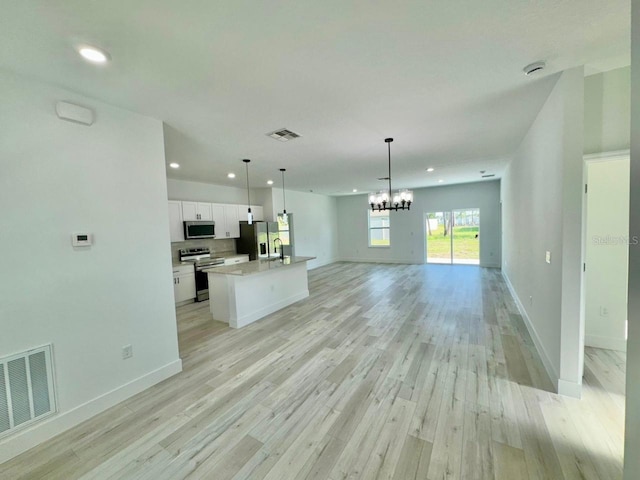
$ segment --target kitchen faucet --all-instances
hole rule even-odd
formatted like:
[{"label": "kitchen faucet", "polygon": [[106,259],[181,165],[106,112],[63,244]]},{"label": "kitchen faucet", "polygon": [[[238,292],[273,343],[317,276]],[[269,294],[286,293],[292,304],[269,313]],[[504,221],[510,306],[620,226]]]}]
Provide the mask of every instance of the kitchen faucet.
[{"label": "kitchen faucet", "polygon": [[280,259],[283,260],[284,260],[284,253],[282,243],[282,241],[279,237],[274,239],[274,251],[277,252],[276,241],[279,241],[280,243]]}]

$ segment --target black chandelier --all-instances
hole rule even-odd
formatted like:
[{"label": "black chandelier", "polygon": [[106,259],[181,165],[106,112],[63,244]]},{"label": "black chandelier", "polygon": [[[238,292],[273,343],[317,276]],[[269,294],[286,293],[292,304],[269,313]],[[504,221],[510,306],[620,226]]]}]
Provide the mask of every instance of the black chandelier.
[{"label": "black chandelier", "polygon": [[394,138],[387,138],[383,141],[388,144],[388,177],[380,179],[382,180],[388,180],[388,190],[382,190],[376,193],[371,193],[369,196],[369,204],[371,207],[372,211],[399,210],[410,210],[410,206],[413,200],[413,192],[406,189],[399,190],[392,194],[391,181],[391,164],[390,145]]}]

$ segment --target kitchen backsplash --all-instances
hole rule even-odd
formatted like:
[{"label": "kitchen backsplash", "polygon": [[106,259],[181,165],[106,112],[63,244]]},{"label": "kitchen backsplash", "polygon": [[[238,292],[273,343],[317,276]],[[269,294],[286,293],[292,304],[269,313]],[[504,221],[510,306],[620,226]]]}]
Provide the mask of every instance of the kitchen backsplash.
[{"label": "kitchen backsplash", "polygon": [[175,262],[179,261],[179,249],[185,249],[203,247],[208,247],[211,251],[212,256],[219,256],[232,255],[236,253],[235,239],[201,239],[197,240],[189,240],[181,242],[175,242],[171,243],[172,260]]}]

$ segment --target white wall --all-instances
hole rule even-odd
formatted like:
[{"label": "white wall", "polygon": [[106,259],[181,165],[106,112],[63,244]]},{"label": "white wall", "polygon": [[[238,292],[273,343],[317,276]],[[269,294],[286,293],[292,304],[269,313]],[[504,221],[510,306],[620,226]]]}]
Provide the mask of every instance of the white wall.
[{"label": "white wall", "polygon": [[584,153],[588,154],[622,150],[628,150],[630,141],[630,66],[606,72],[585,77],[584,96],[585,105],[584,144]]},{"label": "white wall", "polygon": [[586,251],[585,256],[587,268],[585,275],[585,344],[591,346],[626,351],[627,288],[628,276],[629,192],[629,156],[590,161],[586,163],[588,190],[586,197]]},{"label": "white wall", "polygon": [[[53,343],[59,415],[0,441],[0,462],[36,444],[181,370],[178,352],[171,269],[162,123],[58,88],[0,72],[0,133],[0,204],[3,213],[0,234],[0,316],[3,333],[0,337],[0,357],[49,343]],[[58,120],[53,110],[57,100],[73,101],[96,110],[96,123],[90,127]],[[95,246],[73,250],[70,234],[83,231],[95,234]],[[131,343],[134,357],[122,361],[121,348]]]},{"label": "white wall", "polygon": [[[576,68],[560,73],[557,82],[507,168],[502,180],[503,224],[503,273],[517,298],[552,381],[557,384],[561,393],[579,397],[581,384],[583,327],[580,320],[582,183],[583,129],[583,68]],[[545,251],[551,251],[551,264],[545,262]]]},{"label": "white wall", "polygon": [[368,247],[368,213],[367,195],[343,196],[338,198],[338,229],[340,256],[341,260],[352,261],[424,264],[426,244],[424,214],[431,212],[480,207],[480,265],[490,267],[499,267],[501,262],[500,231],[500,181],[487,181],[477,183],[414,189],[414,202],[409,211],[390,212],[390,228],[391,247]]},{"label": "white wall", "polygon": [[[640,478],[640,425],[640,245],[630,245],[629,254],[629,290],[628,312],[629,322],[627,348],[626,414],[625,437],[624,480],[635,480]],[[632,4],[632,18],[631,22],[632,36],[632,42],[631,51],[632,55],[631,128],[630,221],[630,235],[640,239],[640,88],[640,31],[640,4],[634,0]]]},{"label": "white wall", "polygon": [[[308,268],[311,269],[337,261],[338,255],[337,198],[311,193],[286,190],[286,202],[287,212],[294,215],[295,254],[299,256],[316,256],[316,260],[308,262]],[[272,189],[272,207],[275,214],[283,211],[282,189]]]},{"label": "white wall", "polygon": [[[238,204],[247,205],[247,192],[246,187],[231,187],[227,186],[168,178],[167,181],[167,187],[168,199],[173,200],[186,200],[217,203]],[[265,196],[270,196],[271,189],[266,188],[255,189],[251,188],[251,203],[255,205],[259,205],[263,206],[265,202]]]}]

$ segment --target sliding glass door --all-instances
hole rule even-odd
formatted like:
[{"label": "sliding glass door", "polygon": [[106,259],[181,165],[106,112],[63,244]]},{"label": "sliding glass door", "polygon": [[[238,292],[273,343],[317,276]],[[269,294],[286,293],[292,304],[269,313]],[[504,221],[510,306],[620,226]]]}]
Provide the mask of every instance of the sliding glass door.
[{"label": "sliding glass door", "polygon": [[451,227],[451,212],[432,212],[427,214],[426,222],[427,242],[426,240],[427,256],[427,263],[438,263],[451,264],[452,260]]},{"label": "sliding glass door", "polygon": [[431,212],[426,214],[426,255],[427,263],[479,265],[480,219],[480,210],[476,208],[439,212]]}]

